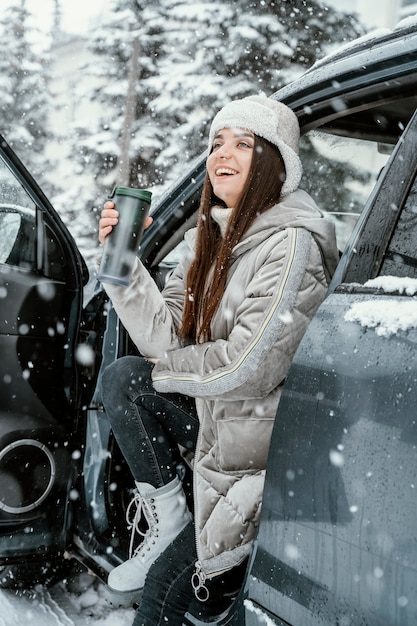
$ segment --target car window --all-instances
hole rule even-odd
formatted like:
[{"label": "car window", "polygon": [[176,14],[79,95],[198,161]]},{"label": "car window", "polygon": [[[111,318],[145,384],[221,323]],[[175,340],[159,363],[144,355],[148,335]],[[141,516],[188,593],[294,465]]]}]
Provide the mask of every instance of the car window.
[{"label": "car window", "polygon": [[304,167],[304,174],[301,187],[313,197],[318,205],[335,223],[338,248],[343,251],[359,216],[362,211],[380,173],[390,156],[393,146],[354,137],[340,136],[318,131],[311,131],[301,139],[300,154]]},{"label": "car window", "polygon": [[391,275],[403,277],[417,278],[417,179],[415,176],[414,181],[401,212],[392,237],[388,246],[380,271],[380,275]]},{"label": "car window", "polygon": [[[358,102],[354,98],[339,107],[325,105],[316,116],[304,117],[302,129],[309,129],[301,135],[300,155],[303,166],[303,175],[300,187],[312,196],[319,208],[335,222],[338,248],[343,252],[359,217],[365,207],[379,177],[388,161],[416,106],[415,95],[401,95],[401,89],[396,85],[387,87],[383,85],[380,90],[388,89],[383,100],[379,92],[376,100],[374,91],[365,98],[362,93]],[[176,227],[174,235],[158,248],[155,265],[164,262],[170,265],[176,264],[184,252],[184,244],[180,242],[185,229]]]},{"label": "car window", "polygon": [[[321,210],[327,214],[335,223],[338,248],[343,251],[359,216],[362,211],[380,173],[387,162],[394,146],[390,144],[384,144],[354,137],[345,137],[314,130],[303,136],[300,143],[300,156],[303,163],[304,172],[300,187],[312,196]],[[186,244],[182,241],[168,253],[164,260],[167,264],[177,263],[185,252]]]}]

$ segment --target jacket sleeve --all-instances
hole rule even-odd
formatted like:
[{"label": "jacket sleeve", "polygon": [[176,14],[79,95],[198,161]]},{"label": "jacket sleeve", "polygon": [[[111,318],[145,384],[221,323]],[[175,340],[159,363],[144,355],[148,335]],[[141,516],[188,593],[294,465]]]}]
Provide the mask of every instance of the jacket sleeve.
[{"label": "jacket sleeve", "polygon": [[117,314],[141,354],[146,357],[158,358],[179,347],[180,343],[177,336],[178,329],[181,324],[185,293],[185,278],[193,250],[189,249],[172,274],[165,289],[161,292],[152,277],[140,261],[136,259],[131,281],[127,287],[116,286],[108,283],[102,283],[110,298]]},{"label": "jacket sleeve", "polygon": [[[292,228],[279,235],[279,240],[271,241],[267,255],[255,270],[251,280],[245,288],[244,297],[236,312],[236,321],[228,338],[206,343],[188,346],[168,352],[153,369],[154,387],[161,392],[177,392],[196,397],[221,397],[232,400],[265,396],[282,383],[287,373],[292,357],[312,314],[308,309],[315,309],[324,296],[323,284],[317,289],[317,279],[307,271],[312,245],[312,235],[304,229]],[[308,307],[304,310],[303,300],[309,300]]]}]

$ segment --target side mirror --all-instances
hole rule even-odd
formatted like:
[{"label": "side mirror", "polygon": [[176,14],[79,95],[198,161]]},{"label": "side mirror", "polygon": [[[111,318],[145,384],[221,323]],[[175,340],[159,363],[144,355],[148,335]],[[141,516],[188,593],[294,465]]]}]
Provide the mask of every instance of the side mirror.
[{"label": "side mirror", "polygon": [[36,222],[34,210],[25,208],[18,205],[4,204],[0,206],[0,263],[30,269],[35,269],[36,263]]}]

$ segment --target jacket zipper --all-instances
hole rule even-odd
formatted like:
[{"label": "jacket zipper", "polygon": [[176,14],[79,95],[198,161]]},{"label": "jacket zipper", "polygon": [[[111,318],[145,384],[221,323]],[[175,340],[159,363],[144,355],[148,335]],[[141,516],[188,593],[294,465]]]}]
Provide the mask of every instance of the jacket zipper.
[{"label": "jacket zipper", "polygon": [[198,560],[195,565],[195,571],[191,578],[191,583],[196,597],[200,602],[204,602],[208,600],[209,596],[209,591],[205,583],[207,577],[205,573],[203,572],[201,562],[202,561]]},{"label": "jacket zipper", "polygon": [[[193,475],[194,510],[195,536],[197,560],[195,564],[195,571],[191,577],[191,583],[196,597],[199,601],[204,602],[208,600],[209,596],[209,591],[205,584],[207,576],[206,575],[202,568],[198,530],[198,504],[196,483],[197,483],[196,473],[197,469],[195,464]],[[199,455],[201,440],[201,424],[199,428],[194,458],[197,460]],[[204,411],[206,410],[205,403],[204,405]],[[203,416],[201,421],[203,421],[204,415]]]},{"label": "jacket zipper", "polygon": [[[208,574],[206,574],[203,570],[198,533],[198,526],[197,522],[198,516],[198,506],[196,483],[197,482],[195,474],[196,470],[194,467],[193,476],[194,511],[195,535],[197,560],[195,564],[195,570],[191,577],[191,583],[196,597],[199,601],[204,602],[208,600],[210,594],[205,582],[229,570],[228,568]],[[199,429],[195,452],[195,460],[198,456],[201,440],[201,426]]]},{"label": "jacket zipper", "polygon": [[206,585],[206,580],[209,580],[231,570],[228,568],[207,574],[203,570],[201,561],[196,561],[195,567],[195,571],[192,576],[191,580],[193,589],[196,597],[199,601],[204,602],[208,600],[210,594],[208,589]]}]

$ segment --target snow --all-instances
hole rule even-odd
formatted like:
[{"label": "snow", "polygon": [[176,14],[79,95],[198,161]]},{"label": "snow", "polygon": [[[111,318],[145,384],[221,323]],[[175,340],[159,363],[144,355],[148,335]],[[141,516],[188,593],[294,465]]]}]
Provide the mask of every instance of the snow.
[{"label": "snow", "polygon": [[[361,326],[375,330],[376,334],[383,337],[389,337],[400,331],[406,331],[417,327],[417,299],[403,301],[383,298],[377,300],[373,299],[357,302],[351,306],[345,315],[345,321],[358,322]],[[417,280],[405,277],[382,276],[365,282],[365,286],[380,289],[387,293],[396,293],[412,296],[417,293]]]},{"label": "snow", "polygon": [[[262,62],[253,75],[246,70],[235,78],[228,76],[226,83],[221,73],[213,70],[222,60],[222,52],[227,52],[226,59],[231,66],[230,54],[232,49],[237,59],[246,56],[247,43],[257,39],[256,22],[260,32],[267,28],[276,32],[276,38],[266,50],[265,57],[281,56],[283,62],[276,74],[282,82],[299,73],[298,65],[290,65],[293,49],[281,36],[282,25],[270,16],[238,14],[239,22],[230,41],[217,36],[217,24],[224,26],[234,14],[230,6],[220,2],[215,4],[218,15],[214,28],[208,31],[202,50],[190,46],[190,53],[179,56],[176,25],[186,20],[188,29],[182,40],[200,43],[202,38],[194,24],[194,20],[201,31],[204,27],[203,5],[199,3],[173,4],[171,15],[172,33],[166,32],[167,44],[172,37],[172,54],[158,54],[158,72],[148,58],[146,69],[150,75],[145,85],[153,96],[149,106],[152,116],[145,117],[132,147],[138,152],[151,146],[159,153],[164,136],[154,118],[158,112],[163,120],[172,118],[170,127],[174,140],[158,158],[152,154],[144,160],[158,165],[176,153],[184,155],[191,149],[185,139],[193,134],[200,138],[207,115],[219,93],[225,100],[258,89],[271,88],[270,76],[262,77]],[[54,203],[63,215],[67,211],[68,223],[82,248],[86,230],[88,240],[85,249],[86,258],[90,254],[92,226],[87,225],[87,212],[94,201],[99,205],[103,190],[96,183],[102,161],[119,154],[118,133],[120,126],[120,104],[117,100],[127,86],[120,73],[118,82],[109,80],[115,45],[103,59],[104,75],[95,61],[89,58],[85,42],[70,40],[66,48],[64,40],[54,53],[61,55],[55,68],[53,97],[45,99],[56,105],[52,117],[53,136],[45,147],[51,160],[58,163],[51,171],[51,181],[63,181],[64,186],[54,190]],[[34,592],[16,593],[0,589],[0,626],[21,626],[27,623],[33,626],[130,626],[134,618],[134,609],[112,609],[104,600],[104,585],[88,574],[81,574],[71,586],[63,582],[49,589],[40,586]],[[84,31],[90,20],[85,12],[100,0],[83,3],[84,20],[79,20],[79,10],[74,10],[80,0],[66,0],[64,14],[76,20],[75,32]],[[4,71],[0,77],[3,109],[10,105],[11,78]],[[130,13],[119,13],[120,23],[118,51],[129,44],[128,32],[121,18],[129,18]],[[352,311],[353,319],[379,329],[384,325],[367,317],[363,311]],[[259,621],[268,625],[274,623],[259,609],[247,600],[246,609],[256,614]],[[15,142],[30,143],[31,137],[25,127],[16,128]],[[27,60],[25,69],[39,74],[43,64]],[[91,355],[87,349],[76,354],[80,361],[88,365]],[[291,43],[296,48],[305,45],[304,39],[298,40],[295,26]],[[97,28],[96,35],[98,41],[107,41],[108,30]],[[208,24],[214,20],[213,5],[206,7]],[[107,107],[107,99],[112,101],[117,115]],[[403,284],[404,294],[417,286]],[[417,325],[417,301],[415,307],[413,323]],[[152,32],[152,22],[148,17],[147,32]],[[159,27],[160,15],[156,14],[154,19]],[[243,45],[239,48],[235,42],[241,40]],[[94,96],[91,103],[88,98],[91,92]],[[399,314],[398,305],[392,315]],[[67,195],[67,186],[74,196]],[[48,169],[42,156],[43,168]],[[206,56],[211,64],[205,66]],[[69,86],[73,92],[63,91]],[[153,165],[150,180],[154,178]],[[333,463],[339,459],[336,452]],[[7,4],[19,4],[10,0]],[[176,118],[184,110],[186,114]],[[194,151],[200,153],[199,145]]]},{"label": "snow", "polygon": [[0,626],[22,626],[27,623],[36,626],[131,626],[135,613],[133,609],[114,609],[107,604],[104,598],[104,585],[87,574],[80,574],[69,590],[63,582],[50,589],[39,587],[36,591],[19,594],[10,591],[0,590]]},{"label": "snow", "polygon": [[254,613],[257,617],[257,620],[259,624],[263,623],[267,626],[274,626],[275,622],[270,619],[260,608],[255,606],[250,600],[245,600],[244,603],[247,610]]},{"label": "snow", "polygon": [[371,31],[362,36],[355,39],[335,48],[332,52],[324,56],[318,60],[314,63],[311,69],[315,69],[325,63],[327,63],[337,56],[342,52],[345,52],[355,48],[355,47],[363,45],[365,42],[370,44],[377,40],[389,35],[392,31],[386,28],[379,28]]},{"label": "snow", "polygon": [[417,23],[417,14],[414,14],[402,19],[396,26],[394,30],[398,30],[407,28],[415,26]]},{"label": "snow", "polygon": [[[314,68],[326,63],[341,52],[347,51],[365,43],[369,43],[370,45],[375,41],[389,35],[393,32],[390,28],[380,27],[372,30],[352,41],[337,47],[330,53],[318,60],[313,66]],[[417,22],[417,14],[415,14],[402,19],[393,30],[396,31],[416,26]]]},{"label": "snow", "polygon": [[369,280],[365,283],[365,287],[380,289],[387,293],[392,293],[397,292],[400,294],[404,294],[412,296],[417,294],[417,279],[407,278],[409,277],[385,276],[381,276]]}]

